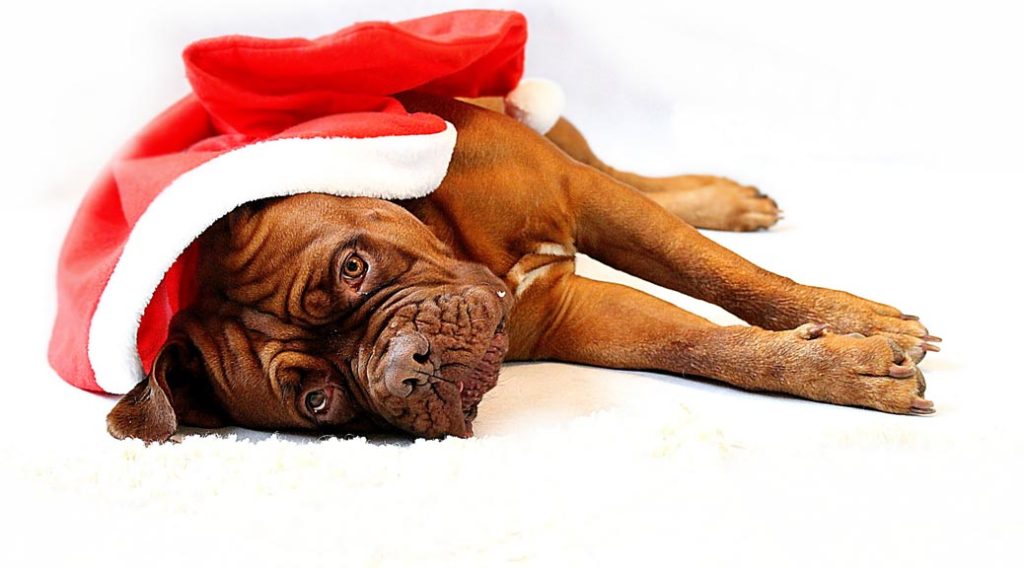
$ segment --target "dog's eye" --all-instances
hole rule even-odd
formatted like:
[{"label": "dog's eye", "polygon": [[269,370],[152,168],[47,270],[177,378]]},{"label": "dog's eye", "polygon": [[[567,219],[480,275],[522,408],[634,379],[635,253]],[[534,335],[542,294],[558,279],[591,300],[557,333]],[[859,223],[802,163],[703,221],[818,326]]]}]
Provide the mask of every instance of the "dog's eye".
[{"label": "dog's eye", "polygon": [[326,394],[321,389],[316,391],[313,391],[307,394],[305,398],[305,403],[307,408],[311,413],[316,414],[322,412],[326,409],[328,400]]},{"label": "dog's eye", "polygon": [[361,277],[366,273],[367,267],[367,263],[359,256],[355,254],[351,254],[344,262],[342,268],[342,276],[348,279],[357,279]]}]

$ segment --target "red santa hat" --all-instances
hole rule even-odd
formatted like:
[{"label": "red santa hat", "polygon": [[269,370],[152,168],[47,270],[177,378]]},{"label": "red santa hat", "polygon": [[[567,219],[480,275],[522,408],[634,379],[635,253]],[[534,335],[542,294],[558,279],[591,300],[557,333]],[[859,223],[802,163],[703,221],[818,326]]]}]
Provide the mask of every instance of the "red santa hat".
[{"label": "red santa hat", "polygon": [[451,97],[505,96],[507,112],[543,133],[558,119],[564,100],[559,89],[548,82],[520,83],[527,31],[525,17],[514,12],[472,10],[448,13],[399,23],[364,22],[317,39],[263,39],[233,35],[192,43],[183,54],[192,92],[146,126],[90,187],[73,221],[63,247],[58,265],[58,313],[48,352],[51,365],[68,382],[83,389],[121,394],[143,379],[165,339],[172,316],[194,298],[195,239],[214,222],[241,204],[264,198],[310,192],[395,199],[423,197],[437,188],[445,176],[457,135],[453,125],[432,114],[407,112],[393,95],[411,90]]}]

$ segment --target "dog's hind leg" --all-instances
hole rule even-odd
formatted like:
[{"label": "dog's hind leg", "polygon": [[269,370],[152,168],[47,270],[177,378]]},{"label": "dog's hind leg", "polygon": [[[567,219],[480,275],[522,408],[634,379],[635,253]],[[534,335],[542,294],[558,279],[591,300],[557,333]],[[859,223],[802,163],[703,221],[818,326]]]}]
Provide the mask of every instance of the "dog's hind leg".
[{"label": "dog's hind leg", "polygon": [[[760,193],[756,188],[742,185],[727,178],[707,175],[683,175],[657,178],[644,176],[615,169],[598,158],[585,138],[574,125],[562,116],[544,136],[575,160],[636,189],[680,219],[698,228],[733,231],[752,231],[772,227],[781,217],[781,212],[774,200]],[[480,97],[461,101],[501,114],[505,114],[505,103],[499,97]]]},{"label": "dog's hind leg", "polygon": [[744,326],[721,327],[663,301],[629,287],[586,279],[565,271],[529,288],[518,301],[522,304],[539,304],[521,312],[539,321],[521,322],[541,333],[524,344],[517,358],[558,360],[614,368],[655,370],[711,378],[748,390],[778,392],[814,400],[905,414],[931,414],[933,404],[922,397],[925,386],[922,374],[893,340],[879,336],[864,338],[828,333],[823,326],[810,324],[782,332]]},{"label": "dog's hind leg", "polygon": [[726,178],[706,175],[685,175],[657,178],[643,176],[618,170],[606,164],[595,155],[583,135],[566,119],[562,117],[545,136],[574,159],[639,190],[647,197],[660,205],[677,217],[698,228],[734,231],[751,231],[772,227],[781,217],[781,212],[774,200],[760,193],[756,188],[742,185]]}]

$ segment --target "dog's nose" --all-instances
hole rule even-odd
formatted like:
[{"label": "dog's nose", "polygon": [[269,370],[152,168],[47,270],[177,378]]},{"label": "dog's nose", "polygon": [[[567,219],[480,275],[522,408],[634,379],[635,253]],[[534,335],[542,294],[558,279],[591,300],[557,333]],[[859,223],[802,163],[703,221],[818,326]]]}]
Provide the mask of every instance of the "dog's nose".
[{"label": "dog's nose", "polygon": [[422,335],[418,333],[400,335],[390,340],[387,354],[384,381],[389,392],[396,396],[403,397],[409,397],[417,387],[428,384],[431,372],[428,365],[430,352],[430,345],[428,340]]}]

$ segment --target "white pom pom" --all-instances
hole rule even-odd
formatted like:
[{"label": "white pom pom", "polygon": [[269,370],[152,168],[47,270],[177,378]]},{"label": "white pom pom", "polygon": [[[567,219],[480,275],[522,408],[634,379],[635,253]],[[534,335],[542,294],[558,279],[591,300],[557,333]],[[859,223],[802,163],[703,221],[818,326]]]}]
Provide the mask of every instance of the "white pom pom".
[{"label": "white pom pom", "polygon": [[544,79],[523,79],[518,86],[505,97],[505,113],[540,133],[544,134],[552,128],[562,114],[565,107],[566,98],[563,90],[557,83]]}]

